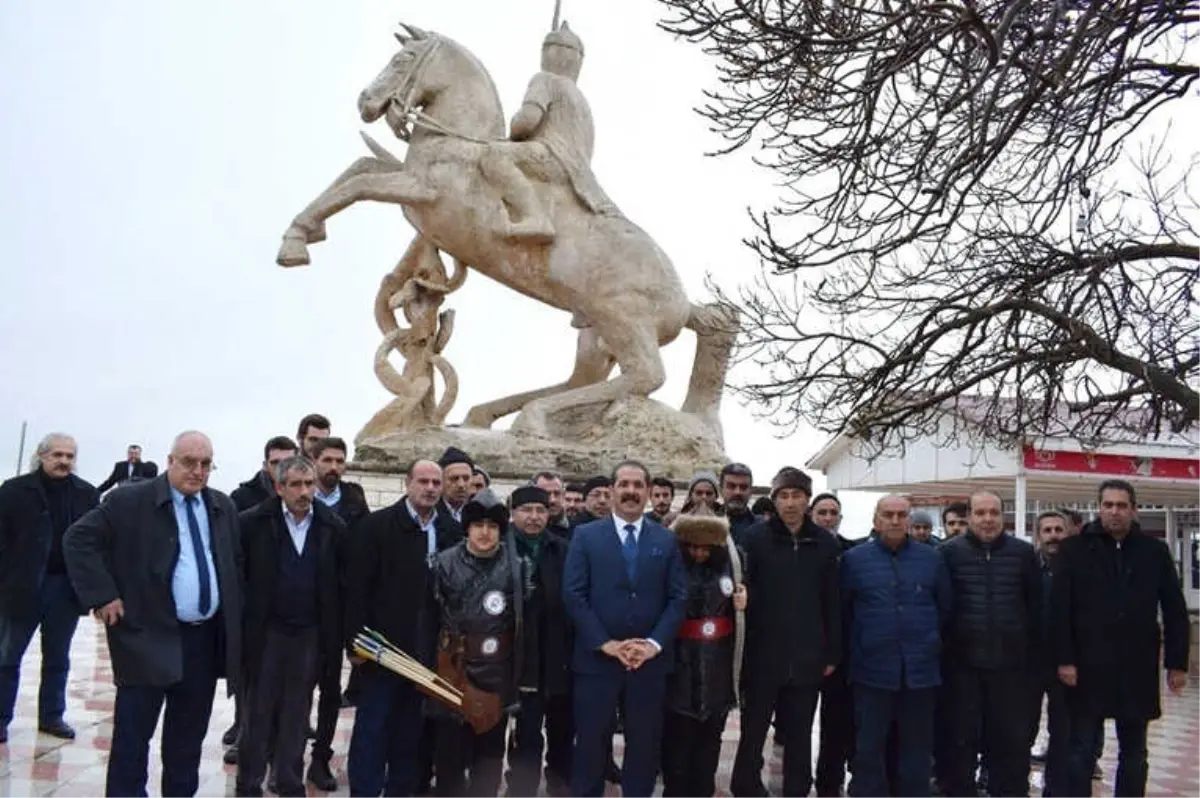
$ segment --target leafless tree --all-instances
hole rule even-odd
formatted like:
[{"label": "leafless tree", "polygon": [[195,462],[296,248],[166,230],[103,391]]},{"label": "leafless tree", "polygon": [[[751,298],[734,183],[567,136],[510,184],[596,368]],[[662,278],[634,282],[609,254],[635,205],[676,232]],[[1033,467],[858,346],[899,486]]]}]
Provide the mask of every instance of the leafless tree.
[{"label": "leafless tree", "polygon": [[1197,159],[1196,132],[1179,147],[1179,104],[1196,82],[1197,67],[1184,61],[1197,21],[1196,4],[1182,0],[959,0],[951,3],[886,0],[659,0],[669,7],[663,27],[701,45],[717,60],[719,83],[699,109],[725,141],[718,153],[753,147],[756,161],[780,175],[783,195],[771,209],[754,211],[757,232],[748,242],[762,263],[762,274],[736,290],[713,286],[746,320],[741,354],[759,367],[737,388],[785,427],[803,421],[829,433],[850,432],[883,447],[942,428],[956,435],[963,421],[990,438],[1011,442],[1044,434],[1070,435],[1091,442],[1187,430],[1199,416],[1200,332],[1196,318],[1197,206],[1187,178]]}]

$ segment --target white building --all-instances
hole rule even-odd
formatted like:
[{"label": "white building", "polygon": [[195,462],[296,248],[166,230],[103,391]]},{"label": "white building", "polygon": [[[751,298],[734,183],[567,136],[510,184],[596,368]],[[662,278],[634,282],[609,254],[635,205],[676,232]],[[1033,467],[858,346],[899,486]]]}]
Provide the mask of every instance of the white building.
[{"label": "white building", "polygon": [[1005,448],[982,441],[952,441],[948,433],[941,440],[922,438],[908,444],[901,453],[870,458],[862,443],[843,435],[831,439],[806,465],[825,474],[830,489],[912,494],[915,505],[933,510],[953,500],[964,500],[974,491],[988,488],[1006,500],[1010,528],[1017,536],[1030,537],[1033,518],[1044,509],[1075,508],[1089,519],[1095,510],[1098,484],[1108,477],[1128,480],[1137,491],[1142,529],[1165,540],[1175,556],[1191,609],[1200,607],[1200,458],[1200,447],[1195,437],[1172,436],[1149,442],[1115,444],[1096,450],[1085,449],[1075,440],[1060,438],[1030,440],[1019,448]]}]

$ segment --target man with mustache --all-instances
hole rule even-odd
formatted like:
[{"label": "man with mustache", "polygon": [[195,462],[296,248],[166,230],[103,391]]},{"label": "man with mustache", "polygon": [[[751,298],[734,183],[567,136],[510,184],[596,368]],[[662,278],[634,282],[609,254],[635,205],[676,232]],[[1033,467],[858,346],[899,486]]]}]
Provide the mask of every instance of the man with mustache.
[{"label": "man with mustache", "polygon": [[731,535],[735,543],[741,545],[746,531],[758,520],[749,508],[753,478],[751,469],[743,463],[729,463],[723,467],[719,475],[721,499],[724,505],[725,515],[729,521]]},{"label": "man with mustache", "polygon": [[[1065,687],[1059,682],[1050,651],[1052,643],[1049,627],[1049,601],[1043,601],[1042,645],[1037,650],[1032,673],[1032,703],[1030,713],[1031,724],[1029,742],[1032,750],[1039,730],[1043,697],[1049,700],[1047,711],[1049,742],[1044,759],[1043,796],[1066,795],[1062,783],[1067,765],[1066,757],[1070,733]],[[1040,564],[1044,597],[1051,595],[1053,580],[1053,564],[1058,555],[1061,543],[1068,535],[1068,520],[1058,511],[1048,511],[1040,514],[1035,521],[1036,541]]]},{"label": "man with mustache", "polygon": [[240,514],[245,576],[245,689],[236,789],[236,795],[260,796],[269,756],[275,763],[275,783],[279,795],[305,795],[302,765],[313,685],[335,663],[340,666],[342,659],[339,543],[346,526],[325,503],[314,501],[316,482],[314,465],[304,456],[292,456],[278,464],[275,474],[276,497]]},{"label": "man with mustache", "polygon": [[621,787],[623,796],[651,796],[659,767],[666,680],[672,661],[670,648],[685,614],[687,583],[680,551],[672,533],[643,515],[651,477],[643,464],[628,460],[615,467],[612,479],[616,502],[612,515],[577,527],[568,552],[564,578],[564,602],[576,628],[574,651],[576,738],[572,777],[573,795],[601,796],[604,783],[606,737],[611,738],[611,719],[620,698],[624,692],[625,748]]},{"label": "man with mustache", "polygon": [[70,645],[82,609],[67,576],[62,541],[67,528],[99,503],[98,489],[73,474],[76,452],[74,438],[57,433],[46,436],[36,448],[38,467],[30,473],[13,478],[0,485],[0,743],[8,742],[7,728],[13,717],[18,689],[20,663],[35,631],[41,627],[41,682],[38,698],[38,731],[63,739],[73,739],[76,731],[63,720]]}]

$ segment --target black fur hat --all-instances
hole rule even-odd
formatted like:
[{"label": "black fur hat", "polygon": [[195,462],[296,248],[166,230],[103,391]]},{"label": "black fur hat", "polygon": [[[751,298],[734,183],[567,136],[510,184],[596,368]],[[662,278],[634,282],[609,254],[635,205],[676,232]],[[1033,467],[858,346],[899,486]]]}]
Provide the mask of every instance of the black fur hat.
[{"label": "black fur hat", "polygon": [[463,507],[461,518],[462,527],[465,531],[471,523],[483,520],[491,520],[495,522],[503,529],[507,526],[509,519],[508,510],[489,488],[485,488],[474,495]]}]

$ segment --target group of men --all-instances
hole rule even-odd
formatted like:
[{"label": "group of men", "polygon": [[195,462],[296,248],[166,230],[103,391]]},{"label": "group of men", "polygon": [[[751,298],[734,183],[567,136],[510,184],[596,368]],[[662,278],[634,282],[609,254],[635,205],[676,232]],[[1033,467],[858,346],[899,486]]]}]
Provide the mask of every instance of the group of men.
[{"label": "group of men", "polygon": [[[810,477],[794,467],[779,470],[767,496],[750,506],[752,475],[741,463],[693,477],[679,513],[673,511],[675,485],[632,460],[578,485],[541,471],[502,502],[491,492],[489,476],[458,448],[409,466],[401,500],[371,513],[360,487],[343,480],[347,449],[322,415],[304,418],[295,441],[282,435],[266,442],[262,470],[227,497],[206,485],[213,468],[213,444],[199,431],[179,434],[160,477],[129,479],[105,497],[72,473],[76,444],[66,435],[49,435],[38,448],[38,469],[0,485],[0,743],[12,717],[21,656],[39,624],[44,634],[38,729],[62,737],[74,736],[63,716],[69,644],[79,613],[89,611],[106,624],[117,694],[107,794],[146,795],[148,745],[163,710],[163,795],[193,795],[218,679],[237,700],[237,723],[226,735],[239,794],[305,795],[304,778],[325,791],[339,786],[329,766],[338,713],[346,702],[356,705],[347,769],[351,795],[495,795],[506,775],[509,794],[536,794],[544,777],[550,794],[602,795],[605,779],[619,780],[625,795],[651,795],[661,773],[666,795],[712,794],[727,713],[740,707],[741,732],[730,785],[734,795],[763,795],[763,749],[773,721],[783,752],[783,791],[789,795],[841,795],[848,768],[852,795],[886,795],[975,794],[976,768],[985,768],[991,795],[1024,795],[1043,699],[1048,697],[1047,795],[1088,795],[1105,718],[1115,718],[1120,751],[1116,793],[1136,796],[1146,789],[1146,723],[1159,715],[1160,669],[1175,692],[1186,684],[1189,622],[1174,562],[1164,544],[1138,529],[1134,487],[1116,479],[1099,486],[1098,517],[1080,530],[1066,511],[1038,517],[1036,547],[1005,533],[1002,498],[985,490],[943,512],[946,541],[899,495],[879,500],[870,534],[858,542],[842,536],[839,498],[813,492]],[[354,649],[354,637],[370,629],[465,692],[464,709],[454,708]],[[820,749],[814,778],[810,734],[821,703]],[[621,726],[626,746],[620,770],[612,764],[613,734]],[[354,668],[344,697],[341,673],[346,656]],[[307,737],[315,736],[308,773],[302,767]],[[314,690],[318,691],[316,730],[309,729]]]}]

